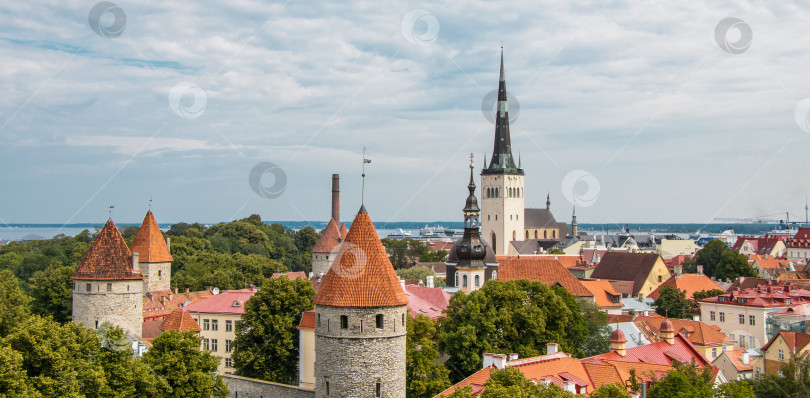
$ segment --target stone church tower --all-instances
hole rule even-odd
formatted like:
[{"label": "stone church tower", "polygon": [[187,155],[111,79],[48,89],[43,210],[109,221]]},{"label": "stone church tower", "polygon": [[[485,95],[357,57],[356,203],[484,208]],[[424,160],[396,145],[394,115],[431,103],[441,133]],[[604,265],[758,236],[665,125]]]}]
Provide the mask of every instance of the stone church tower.
[{"label": "stone church tower", "polygon": [[408,300],[367,212],[362,206],[350,228],[333,265],[325,275],[314,301],[316,316],[315,336],[316,358],[315,368],[316,384],[316,397],[375,397],[398,398],[406,396],[406,321]]},{"label": "stone church tower", "polygon": [[141,337],[143,318],[142,307],[143,283],[144,277],[139,268],[138,255],[131,253],[114,222],[110,218],[102,229],[72,276],[73,286],[72,318],[74,322],[83,324],[86,328],[97,329],[103,322],[107,321],[122,328],[131,334]]},{"label": "stone church tower", "polygon": [[502,49],[501,57],[498,102],[495,133],[494,150],[489,166],[483,169],[481,173],[482,187],[482,205],[483,209],[481,222],[483,238],[488,241],[494,250],[496,255],[507,255],[511,240],[524,240],[524,173],[520,165],[516,166],[512,154],[506,89],[505,84],[503,54]]},{"label": "stone church tower", "polygon": [[139,230],[136,234],[130,248],[130,252],[139,254],[139,264],[144,276],[144,284],[143,293],[154,291],[170,289],[171,275],[171,266],[172,258],[170,254],[167,241],[165,239],[150,209],[146,215]]}]

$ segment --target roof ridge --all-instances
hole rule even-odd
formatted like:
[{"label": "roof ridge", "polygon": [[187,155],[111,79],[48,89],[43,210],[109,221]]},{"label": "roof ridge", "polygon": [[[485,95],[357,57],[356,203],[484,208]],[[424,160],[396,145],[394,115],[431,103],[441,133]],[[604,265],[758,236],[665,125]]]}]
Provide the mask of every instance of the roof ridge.
[{"label": "roof ridge", "polygon": [[151,210],[148,210],[141,225],[132,242],[131,247],[131,252],[139,252],[139,262],[149,263],[168,262],[174,261],[172,257],[163,235],[157,223]]},{"label": "roof ridge", "polygon": [[112,219],[108,219],[72,276],[73,279],[90,280],[114,280],[143,279],[143,275],[140,270],[133,270],[132,255],[126,243]]}]

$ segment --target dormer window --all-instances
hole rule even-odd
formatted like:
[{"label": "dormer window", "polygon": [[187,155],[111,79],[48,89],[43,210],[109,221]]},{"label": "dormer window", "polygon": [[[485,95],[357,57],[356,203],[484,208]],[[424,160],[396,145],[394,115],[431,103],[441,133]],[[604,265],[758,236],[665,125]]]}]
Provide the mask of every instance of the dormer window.
[{"label": "dormer window", "polygon": [[241,302],[237,300],[235,300],[232,305],[234,307],[241,307]]}]

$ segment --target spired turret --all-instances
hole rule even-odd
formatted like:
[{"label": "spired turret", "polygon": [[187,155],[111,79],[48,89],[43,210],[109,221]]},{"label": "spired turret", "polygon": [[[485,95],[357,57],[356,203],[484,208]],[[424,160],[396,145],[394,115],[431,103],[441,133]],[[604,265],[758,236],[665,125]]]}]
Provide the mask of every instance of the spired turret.
[{"label": "spired turret", "polygon": [[114,222],[110,218],[105,225],[72,276],[73,282],[73,291],[72,320],[92,329],[96,329],[105,321],[118,326],[133,335],[141,336],[143,319],[142,308],[143,281],[144,277],[139,268],[139,255],[131,253]]},{"label": "spired turret", "polygon": [[168,243],[164,238],[151,210],[149,210],[145,216],[141,226],[134,238],[130,248],[131,253],[138,253],[139,257],[139,265],[144,276],[144,286],[143,290],[144,294],[151,291],[164,290],[170,289],[171,285],[171,266],[172,258],[169,251]]},{"label": "spired turret", "polygon": [[374,227],[364,207],[361,207],[350,228],[333,264],[324,277],[320,289],[315,298],[316,323],[315,336],[316,358],[324,358],[315,362],[316,388],[316,397],[404,397],[406,390],[405,356],[406,348],[406,318],[408,300]]}]

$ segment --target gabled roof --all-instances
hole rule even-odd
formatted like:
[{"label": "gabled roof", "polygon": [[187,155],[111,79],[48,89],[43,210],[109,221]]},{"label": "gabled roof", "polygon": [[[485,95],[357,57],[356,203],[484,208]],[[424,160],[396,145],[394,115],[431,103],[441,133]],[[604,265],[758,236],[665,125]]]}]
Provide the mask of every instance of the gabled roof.
[{"label": "gabled roof", "polygon": [[810,334],[798,333],[786,330],[781,330],[771,338],[761,349],[763,352],[768,350],[771,345],[777,338],[781,338],[792,352],[796,353],[804,351],[810,343]]},{"label": "gabled roof", "polygon": [[158,321],[163,319],[175,310],[202,298],[214,295],[210,290],[191,292],[182,292],[176,293],[169,289],[165,289],[150,292],[142,298],[142,308],[145,325],[149,321]]},{"label": "gabled roof", "polygon": [[408,297],[408,309],[411,316],[415,317],[421,314],[429,317],[434,320],[444,315],[444,312],[449,304],[450,294],[441,288],[430,288],[416,285],[406,284],[405,289],[406,296]]},{"label": "gabled roof", "polygon": [[627,349],[624,356],[619,355],[614,351],[584,359],[583,362],[600,363],[604,363],[608,361],[635,362],[669,366],[673,366],[675,361],[682,363],[689,363],[694,359],[697,367],[711,366],[711,362],[686,338],[681,334],[676,334],[673,345],[662,341]]},{"label": "gabled roof", "polygon": [[296,272],[292,272],[274,273],[272,274],[272,278],[277,278],[282,276],[286,276],[291,280],[295,280],[300,278],[309,279],[304,271],[298,271]]},{"label": "gabled roof", "polygon": [[606,252],[591,275],[595,279],[604,279],[634,281],[632,296],[637,295],[660,257],[658,254],[644,253],[633,253],[613,251]]},{"label": "gabled roof", "polygon": [[189,312],[196,313],[208,313],[225,314],[240,315],[245,313],[245,303],[259,291],[254,288],[224,291],[218,294],[199,300],[185,306],[184,309]]},{"label": "gabled roof", "polygon": [[322,305],[344,307],[382,307],[406,305],[408,300],[371,220],[363,206],[353,222],[332,266],[323,278],[314,300],[315,305]]},{"label": "gabled roof", "polygon": [[556,260],[550,259],[538,259],[531,257],[523,257],[519,258],[508,258],[500,261],[498,268],[498,279],[504,281],[524,279],[532,281],[539,281],[551,286],[560,285],[573,295],[581,297],[593,297],[593,295],[587,288]]},{"label": "gabled roof", "polygon": [[[609,280],[581,279],[580,282],[595,296],[595,304],[599,307],[622,307],[621,298],[621,294],[615,290]],[[616,302],[614,303],[614,298],[616,298]]]},{"label": "gabled roof", "polygon": [[146,214],[141,226],[135,236],[131,245],[131,252],[135,252],[139,253],[139,262],[152,263],[171,262],[172,258],[161,231],[150,209]]},{"label": "gabled roof", "polygon": [[[742,359],[742,354],[748,350],[744,349],[737,349],[735,350],[731,350],[723,351],[720,356],[724,355],[728,358],[732,365],[738,372],[751,371],[753,370],[753,356],[749,356],[749,364],[747,365],[743,364]],[[719,358],[714,361],[716,362],[720,359]]]},{"label": "gabled roof", "polygon": [[[548,229],[558,228],[558,224],[550,210],[543,208],[524,208],[524,229],[535,229],[550,228]],[[558,234],[557,239],[561,238]],[[565,235],[561,236],[565,238]]]},{"label": "gabled roof", "polygon": [[114,222],[110,218],[99,233],[97,237],[72,276],[73,279],[86,280],[143,280],[143,274],[138,270],[133,272],[132,265],[132,255]]},{"label": "gabled roof", "polygon": [[348,233],[348,230],[344,222],[340,225],[339,232],[342,239],[346,239],[345,238]]},{"label": "gabled roof", "polygon": [[322,230],[319,238],[312,250],[312,252],[323,253],[330,253],[338,251],[342,240],[341,234],[336,222],[332,219],[330,219],[326,227]]},{"label": "gabled roof", "polygon": [[689,274],[683,274],[678,276],[674,275],[649,294],[650,298],[657,299],[663,286],[669,286],[685,292],[687,299],[691,299],[696,292],[705,291],[716,289],[725,290],[705,275]]},{"label": "gabled roof", "polygon": [[304,312],[297,328],[298,329],[315,330],[316,326],[316,314],[315,309]]},{"label": "gabled roof", "polygon": [[675,318],[665,318],[658,316],[637,316],[634,320],[635,325],[645,336],[649,341],[660,341],[661,339],[659,332],[664,319],[669,319],[677,333],[681,333],[685,335],[688,340],[697,346],[708,346],[724,344],[732,344],[735,342],[715,327],[699,321],[679,319]]},{"label": "gabled roof", "polygon": [[160,329],[164,331],[176,330],[182,332],[190,331],[199,332],[201,329],[188,312],[183,309],[177,308],[160,324]]}]

